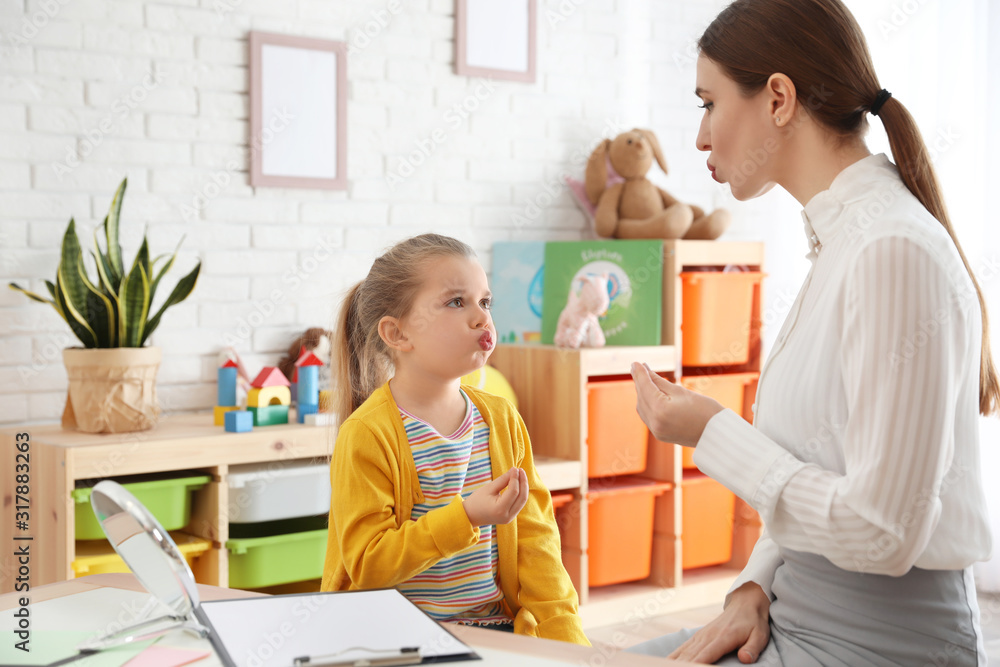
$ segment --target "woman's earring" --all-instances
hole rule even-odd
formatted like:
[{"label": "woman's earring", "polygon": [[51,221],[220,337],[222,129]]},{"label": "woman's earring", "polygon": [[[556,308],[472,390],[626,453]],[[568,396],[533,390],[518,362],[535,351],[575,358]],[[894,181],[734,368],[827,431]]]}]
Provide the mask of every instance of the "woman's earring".
[{"label": "woman's earring", "polygon": [[780,125],[781,121],[780,117],[775,117],[776,123],[776,124]]}]

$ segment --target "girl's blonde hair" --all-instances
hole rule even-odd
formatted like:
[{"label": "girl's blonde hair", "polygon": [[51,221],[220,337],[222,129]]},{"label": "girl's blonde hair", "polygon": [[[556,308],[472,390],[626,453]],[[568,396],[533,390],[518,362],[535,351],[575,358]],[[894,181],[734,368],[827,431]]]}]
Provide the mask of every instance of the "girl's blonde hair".
[{"label": "girl's blonde hair", "polygon": [[[760,91],[774,72],[784,73],[791,79],[809,115],[844,141],[862,137],[868,128],[867,117],[881,90],[863,33],[852,15],[841,0],[736,0],[726,7],[707,28],[698,43],[699,51],[721,67],[748,98]],[[905,186],[943,226],[954,242],[978,295],[982,316],[979,410],[984,415],[996,413],[1000,404],[1000,386],[991,355],[987,311],[982,291],[952,227],[930,157],[914,120],[903,104],[891,96],[877,112],[888,135],[891,152]]]},{"label": "girl's blonde hair", "polygon": [[373,391],[389,380],[394,371],[393,361],[390,351],[379,335],[378,326],[383,317],[401,318],[407,315],[422,284],[424,267],[429,260],[444,256],[475,257],[474,249],[459,240],[438,234],[423,234],[399,242],[375,260],[366,278],[350,289],[342,305],[333,345],[334,383],[334,405],[339,425],[370,396]]}]

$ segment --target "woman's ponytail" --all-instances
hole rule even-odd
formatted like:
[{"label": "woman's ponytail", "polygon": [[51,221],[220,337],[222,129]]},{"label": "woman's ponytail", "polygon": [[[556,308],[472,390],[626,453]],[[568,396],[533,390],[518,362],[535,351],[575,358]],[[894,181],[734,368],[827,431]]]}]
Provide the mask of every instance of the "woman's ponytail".
[{"label": "woman's ponytail", "polygon": [[890,97],[882,106],[878,113],[887,134],[892,154],[903,182],[910,191],[944,227],[953,241],[975,287],[982,315],[982,331],[979,402],[979,410],[982,415],[993,415],[1000,407],[1000,386],[991,353],[987,309],[982,290],[951,224],[930,157],[915,121],[903,104]]}]

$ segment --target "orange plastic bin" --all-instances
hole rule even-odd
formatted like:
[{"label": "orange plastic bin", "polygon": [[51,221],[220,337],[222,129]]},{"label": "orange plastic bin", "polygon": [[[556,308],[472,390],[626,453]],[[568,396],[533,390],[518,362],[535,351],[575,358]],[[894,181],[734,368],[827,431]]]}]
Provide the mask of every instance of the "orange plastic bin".
[{"label": "orange plastic bin", "polygon": [[720,483],[699,472],[685,472],[681,485],[682,519],[682,569],[688,569],[720,564],[729,561],[732,555],[732,546],[735,505],[735,495]]},{"label": "orange plastic bin", "polygon": [[[681,385],[688,389],[715,399],[725,408],[729,408],[749,421],[753,421],[747,399],[752,403],[753,395],[748,396],[748,392],[755,393],[756,383],[759,378],[759,372],[745,372],[739,373],[708,375],[689,375],[682,377],[680,381]],[[683,448],[683,463],[685,468],[692,469],[696,468],[693,459],[694,448]]]},{"label": "orange plastic bin", "polygon": [[565,515],[566,510],[562,510],[573,500],[573,494],[565,492],[557,492],[551,494],[551,499],[557,526],[560,532],[561,541],[563,538],[563,533],[570,518]]},{"label": "orange plastic bin", "polygon": [[682,287],[682,365],[689,366],[735,365],[747,363],[749,359],[751,323],[754,290],[765,275],[761,272],[692,271],[681,273]]},{"label": "orange plastic bin", "polygon": [[641,472],[645,469],[647,456],[648,430],[636,411],[637,396],[633,380],[627,379],[589,382],[587,386],[588,398],[588,477],[600,477],[631,474]]},{"label": "orange plastic bin", "polygon": [[599,586],[645,579],[650,575],[655,497],[673,488],[673,484],[633,477],[624,477],[613,480],[592,480],[587,496],[589,507],[588,525],[589,531],[589,586]]}]

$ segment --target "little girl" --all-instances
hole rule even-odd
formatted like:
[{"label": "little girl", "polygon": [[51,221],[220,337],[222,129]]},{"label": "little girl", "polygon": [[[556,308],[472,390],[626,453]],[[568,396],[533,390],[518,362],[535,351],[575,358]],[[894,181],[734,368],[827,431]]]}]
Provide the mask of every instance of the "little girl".
[{"label": "little girl", "polygon": [[578,613],[578,597],[560,559],[560,543],[549,494],[534,469],[529,439],[523,422],[508,400],[460,384],[460,377],[484,366],[497,340],[490,312],[491,296],[486,276],[469,246],[450,237],[426,234],[400,242],[376,260],[365,279],[350,290],[342,308],[335,344],[338,415],[349,416],[341,422],[331,462],[332,495],[327,552],[321,589],[328,591],[396,587],[435,620],[454,621],[588,645]]}]

